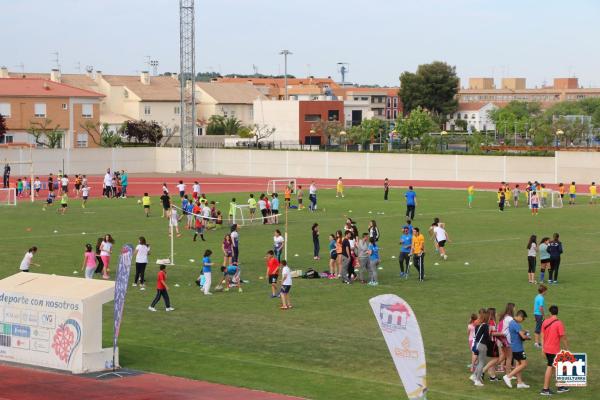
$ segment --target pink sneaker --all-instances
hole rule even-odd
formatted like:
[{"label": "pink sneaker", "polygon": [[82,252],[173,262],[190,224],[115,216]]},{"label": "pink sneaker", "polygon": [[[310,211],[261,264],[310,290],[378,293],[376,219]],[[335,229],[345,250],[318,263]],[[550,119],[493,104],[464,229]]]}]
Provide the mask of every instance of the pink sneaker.
[{"label": "pink sneaker", "polygon": [[109,275],[103,275],[102,278],[106,280],[109,279]]}]

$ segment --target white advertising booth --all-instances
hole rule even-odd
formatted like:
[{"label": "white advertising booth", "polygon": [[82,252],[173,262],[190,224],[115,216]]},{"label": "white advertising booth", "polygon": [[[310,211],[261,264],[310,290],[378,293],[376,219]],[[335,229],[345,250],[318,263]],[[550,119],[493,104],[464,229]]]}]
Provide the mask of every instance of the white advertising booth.
[{"label": "white advertising booth", "polygon": [[[112,368],[113,348],[102,348],[102,305],[113,300],[115,283],[110,281],[93,280],[71,277],[22,272],[0,280],[0,361],[7,361],[69,371],[76,374],[99,371]],[[118,354],[115,354],[115,362],[118,366]]]}]

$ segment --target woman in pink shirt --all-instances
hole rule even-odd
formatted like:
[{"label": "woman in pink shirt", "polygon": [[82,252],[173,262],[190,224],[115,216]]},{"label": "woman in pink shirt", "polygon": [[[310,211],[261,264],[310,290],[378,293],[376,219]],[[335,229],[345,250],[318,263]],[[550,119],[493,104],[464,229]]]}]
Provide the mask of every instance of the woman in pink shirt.
[{"label": "woman in pink shirt", "polygon": [[110,273],[109,264],[112,251],[112,247],[114,243],[114,240],[110,234],[106,234],[104,240],[101,244],[100,249],[101,250],[100,254],[103,264],[103,279],[109,279],[109,271]]},{"label": "woman in pink shirt", "polygon": [[96,268],[96,256],[94,252],[91,244],[85,244],[86,250],[84,254],[83,264],[82,267],[82,272],[85,268],[85,279],[92,279]]}]

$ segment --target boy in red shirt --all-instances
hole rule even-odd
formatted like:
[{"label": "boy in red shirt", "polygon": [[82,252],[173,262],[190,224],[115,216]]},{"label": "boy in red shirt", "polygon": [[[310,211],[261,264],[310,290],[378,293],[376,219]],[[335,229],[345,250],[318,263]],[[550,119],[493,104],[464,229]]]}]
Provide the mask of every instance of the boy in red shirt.
[{"label": "boy in red shirt", "polygon": [[171,307],[168,292],[166,267],[165,265],[160,265],[160,269],[157,275],[157,293],[152,303],[148,308],[149,310],[154,312],[156,311],[155,306],[157,304],[161,297],[163,297],[165,302],[167,312],[176,310]]},{"label": "boy in red shirt", "polygon": [[275,258],[273,250],[269,250],[266,255],[267,273],[267,279],[269,284],[271,284],[272,293],[271,298],[278,297],[277,290],[277,286],[279,267],[279,261]]},{"label": "boy in red shirt", "polygon": [[[557,318],[558,312],[558,308],[556,305],[552,305],[549,309],[551,317],[545,320],[542,325],[541,330],[543,342],[542,351],[545,355],[547,360],[547,366],[544,378],[544,385],[540,394],[548,396],[553,394],[549,388],[551,378],[554,373],[554,366],[553,366],[556,355],[561,351],[561,344],[564,349],[568,349],[568,343],[563,323]],[[564,393],[569,391],[569,387],[557,387],[557,393]]]}]

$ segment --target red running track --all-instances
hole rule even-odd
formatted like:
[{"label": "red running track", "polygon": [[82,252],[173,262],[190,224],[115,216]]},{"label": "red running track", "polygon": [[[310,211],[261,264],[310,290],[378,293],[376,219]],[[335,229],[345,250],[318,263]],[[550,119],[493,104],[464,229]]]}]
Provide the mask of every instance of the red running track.
[{"label": "red running track", "polygon": [[[282,179],[267,177],[239,177],[233,176],[213,177],[204,177],[200,175],[196,177],[184,176],[180,178],[172,175],[164,177],[158,174],[154,176],[129,176],[128,196],[141,197],[146,192],[153,196],[161,195],[162,184],[166,183],[171,195],[177,193],[176,185],[181,179],[186,185],[186,192],[191,193],[193,181],[197,180],[201,185],[201,193],[208,193],[245,192],[258,194],[266,191],[268,181],[272,179]],[[474,185],[476,190],[491,190],[495,191],[500,187],[500,182],[441,181],[427,180],[390,180],[391,190],[398,189],[404,189],[411,184],[416,190],[420,188],[453,189],[465,190],[470,184]],[[383,179],[344,179],[344,187],[380,187],[383,191]],[[88,181],[91,188],[90,197],[99,197],[102,193],[103,176],[88,176]],[[313,179],[319,188],[335,188],[337,179]],[[307,192],[311,179],[307,178],[298,178],[297,185],[303,185]],[[577,185],[578,193],[588,193],[588,185]],[[523,189],[527,182],[510,182],[511,187],[518,183]],[[557,190],[558,184],[547,184],[547,188]],[[46,190],[42,190],[40,200],[44,200],[47,194]],[[566,189],[568,189],[568,183],[565,183]],[[73,187],[72,181],[69,188]],[[46,178],[42,178],[44,184]]]},{"label": "red running track", "polygon": [[51,372],[10,366],[0,365],[1,386],[0,395],[0,400],[62,400],[66,399],[111,400],[115,399],[132,400],[162,400],[166,399],[185,400],[291,400],[299,398],[205,382],[156,374],[144,374],[121,378],[114,378],[101,380],[62,373]]}]

